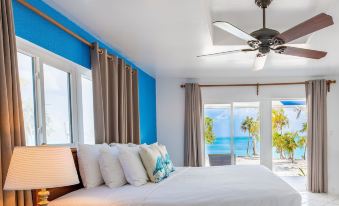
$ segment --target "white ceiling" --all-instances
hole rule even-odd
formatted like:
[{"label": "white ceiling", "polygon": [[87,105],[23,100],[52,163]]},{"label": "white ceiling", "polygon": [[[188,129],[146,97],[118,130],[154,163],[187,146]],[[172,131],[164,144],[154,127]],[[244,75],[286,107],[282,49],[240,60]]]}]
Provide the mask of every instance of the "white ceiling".
[{"label": "white ceiling", "polygon": [[149,73],[155,76],[169,76],[187,78],[218,77],[293,76],[311,76],[330,75],[339,72],[339,39],[339,1],[333,0],[274,0],[267,12],[267,26],[281,32],[321,12],[325,12],[333,16],[335,25],[320,31],[309,37],[300,39],[294,43],[302,44],[303,47],[327,51],[328,55],[324,59],[314,60],[275,54],[270,54],[264,70],[258,72],[252,71],[255,54],[232,54],[224,56],[197,58],[197,55],[213,52],[225,51],[240,48],[239,44],[245,44],[232,36],[211,26],[211,22],[218,20],[230,22],[248,33],[260,28],[262,23],[262,14],[260,9],[254,4],[254,0],[124,0],[43,0],[73,21],[111,46]]}]

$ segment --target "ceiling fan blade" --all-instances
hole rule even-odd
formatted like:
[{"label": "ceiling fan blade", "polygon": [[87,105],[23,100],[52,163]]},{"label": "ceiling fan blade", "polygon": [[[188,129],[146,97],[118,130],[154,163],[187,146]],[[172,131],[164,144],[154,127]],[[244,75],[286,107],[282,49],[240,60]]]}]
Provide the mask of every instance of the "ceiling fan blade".
[{"label": "ceiling fan blade", "polygon": [[322,13],[318,15],[310,19],[309,19],[302,23],[280,34],[275,37],[278,39],[280,39],[284,41],[284,43],[287,43],[297,39],[301,37],[322,29],[334,24],[333,19],[331,16],[324,13]]},{"label": "ceiling fan blade", "polygon": [[257,39],[253,37],[249,34],[248,34],[240,29],[229,23],[227,22],[217,21],[213,23],[213,25],[235,36],[246,41],[257,41]]},{"label": "ceiling fan blade", "polygon": [[249,49],[238,49],[240,50],[236,50],[221,52],[208,54],[200,55],[196,56],[199,57],[214,56],[229,54],[243,52],[248,52],[255,51],[257,50]]},{"label": "ceiling fan blade", "polygon": [[267,59],[267,55],[257,54],[254,64],[253,70],[256,71],[262,70],[264,67]]},{"label": "ceiling fan blade", "polygon": [[288,47],[283,46],[281,47],[276,48],[277,52],[278,53],[288,55],[303,57],[307,58],[316,59],[320,59],[326,56],[328,52],[313,50],[301,48],[292,47],[286,46]]}]

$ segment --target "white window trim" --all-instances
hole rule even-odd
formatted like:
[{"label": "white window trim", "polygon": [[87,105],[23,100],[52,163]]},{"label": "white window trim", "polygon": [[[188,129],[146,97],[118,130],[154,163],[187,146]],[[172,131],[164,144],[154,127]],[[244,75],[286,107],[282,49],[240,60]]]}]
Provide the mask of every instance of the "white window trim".
[{"label": "white window trim", "polygon": [[44,95],[39,91],[43,91],[43,81],[42,68],[44,63],[57,68],[63,71],[70,73],[71,110],[72,122],[72,137],[73,143],[69,144],[52,144],[58,146],[62,145],[69,146],[76,146],[80,143],[84,143],[83,124],[82,93],[81,76],[88,78],[90,80],[92,79],[91,70],[88,69],[71,61],[56,54],[19,37],[16,37],[17,48],[18,52],[19,52],[32,57],[34,62],[33,69],[34,74],[35,78],[36,109],[37,138],[36,141],[37,145],[41,145],[42,143],[46,142],[46,138],[44,112]]}]

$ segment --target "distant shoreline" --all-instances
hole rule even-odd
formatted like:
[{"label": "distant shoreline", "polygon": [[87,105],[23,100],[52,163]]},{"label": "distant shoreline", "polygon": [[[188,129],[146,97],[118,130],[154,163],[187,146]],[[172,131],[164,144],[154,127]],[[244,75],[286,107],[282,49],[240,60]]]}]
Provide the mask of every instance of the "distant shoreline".
[{"label": "distant shoreline", "polygon": [[[215,143],[211,144],[205,144],[205,146],[206,154],[227,154],[231,153],[231,137],[216,137]],[[247,145],[249,139],[250,141],[250,147],[249,149],[250,157],[253,157],[252,144],[252,137],[248,136],[236,136],[233,138],[234,148],[234,152],[237,157],[247,157]],[[302,160],[303,158],[304,153],[304,149],[302,148],[296,148],[294,156],[296,160]],[[274,159],[279,159],[280,155],[276,152],[274,147],[272,147],[272,155]],[[257,141],[257,153],[260,154],[260,141]]]}]

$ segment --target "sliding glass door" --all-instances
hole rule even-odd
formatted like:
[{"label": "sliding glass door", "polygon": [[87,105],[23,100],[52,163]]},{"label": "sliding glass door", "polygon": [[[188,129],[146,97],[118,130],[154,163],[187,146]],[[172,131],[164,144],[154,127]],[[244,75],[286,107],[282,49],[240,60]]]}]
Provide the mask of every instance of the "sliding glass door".
[{"label": "sliding glass door", "polygon": [[204,108],[205,142],[206,165],[211,165],[209,166],[236,164],[241,165],[256,164],[260,164],[260,132],[259,109],[259,102],[235,102],[227,104],[206,104]]},{"label": "sliding glass door", "polygon": [[260,133],[259,102],[234,102],[233,105],[233,119],[234,125],[233,123],[234,137],[233,135],[234,141],[234,150],[236,158],[236,164],[241,165],[246,164],[244,165],[253,164],[260,164]]},{"label": "sliding glass door", "polygon": [[272,101],[272,131],[273,163],[272,168],[275,173],[280,176],[306,176],[307,174],[306,149],[307,135],[307,113],[305,99],[299,100],[290,100]]},{"label": "sliding glass door", "polygon": [[232,135],[231,124],[231,120],[232,104],[210,104],[204,106],[204,122],[205,128],[204,132],[205,144],[205,162],[207,166],[216,164],[213,164],[213,160],[219,157],[223,157],[220,155],[228,155],[223,159],[230,164],[232,156],[230,155],[234,152],[230,150],[234,147],[231,147],[232,143],[231,139]]}]

